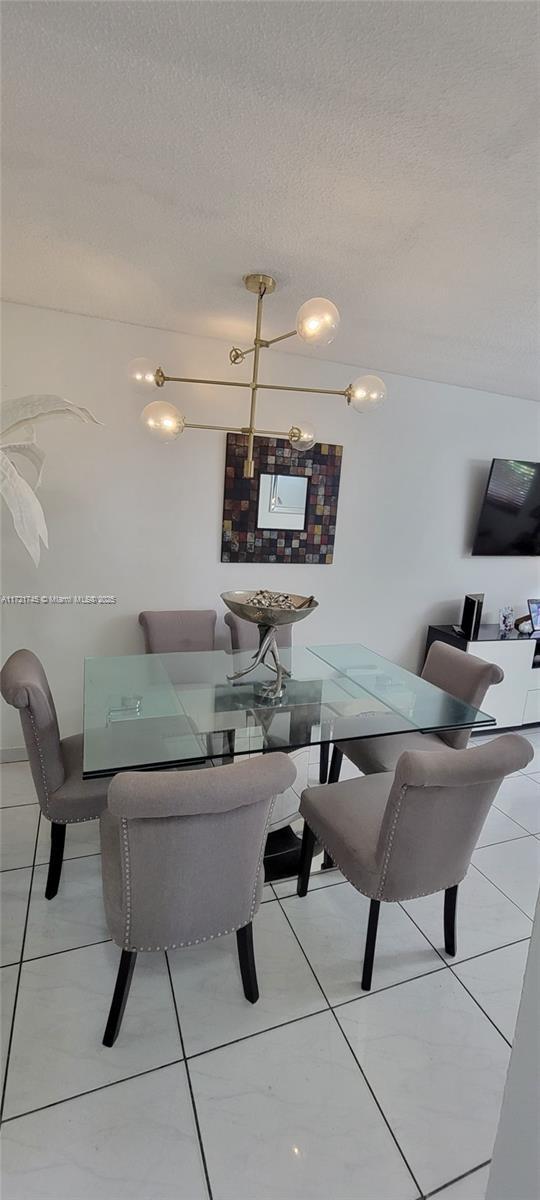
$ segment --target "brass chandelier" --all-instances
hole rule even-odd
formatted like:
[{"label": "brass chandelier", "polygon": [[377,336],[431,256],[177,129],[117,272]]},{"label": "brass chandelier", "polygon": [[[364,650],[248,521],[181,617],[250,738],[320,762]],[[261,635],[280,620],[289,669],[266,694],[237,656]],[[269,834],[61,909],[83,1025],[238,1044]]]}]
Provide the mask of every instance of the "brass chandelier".
[{"label": "brass chandelier", "polygon": [[175,406],[162,400],[151,401],[141,412],[141,419],[149,432],[162,440],[174,440],[186,429],[200,429],[247,434],[247,449],[243,475],[248,478],[254,477],[254,436],[268,436],[286,438],[294,449],[304,452],[312,448],[317,439],[313,429],[295,424],[286,432],[260,429],[256,427],[257,394],[262,390],[341,396],[356,412],[364,412],[373,408],[384,400],[387,392],[384,382],[375,375],[364,375],[354,380],[345,389],[335,389],[279,385],[259,382],[260,351],[296,335],[311,346],[327,345],[332,342],[339,326],[340,316],[337,308],[331,301],[318,297],[306,301],[298,310],[295,329],[271,339],[261,337],[263,303],[265,296],[274,293],[277,281],[269,275],[256,273],[244,276],[243,281],[247,290],[257,296],[255,331],[253,344],[247,348],[232,347],[228,359],[233,366],[244,362],[249,355],[253,355],[252,375],[250,381],[204,379],[167,375],[161,367],[154,368],[147,360],[137,359],[131,364],[130,373],[133,382],[140,389],[146,390],[147,386],[163,387],[169,383],[184,383],[247,388],[250,392],[249,424],[242,427],[190,423]]}]

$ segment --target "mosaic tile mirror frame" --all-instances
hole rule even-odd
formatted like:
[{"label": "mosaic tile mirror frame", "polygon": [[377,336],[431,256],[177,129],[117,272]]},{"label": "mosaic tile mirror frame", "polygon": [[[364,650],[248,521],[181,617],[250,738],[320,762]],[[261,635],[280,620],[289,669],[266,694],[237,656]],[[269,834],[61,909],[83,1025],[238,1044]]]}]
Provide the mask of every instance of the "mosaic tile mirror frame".
[{"label": "mosaic tile mirror frame", "polygon": [[[309,452],[301,453],[294,450],[286,439],[272,438],[255,438],[254,449],[255,474],[253,479],[244,479],[243,472],[247,443],[247,435],[231,433],[227,435],[221,562],[255,562],[302,563],[328,565],[332,563],[343,447],[318,442]],[[278,476],[293,475],[307,478],[308,482],[304,529],[262,528],[258,525],[260,479],[262,475]]]}]

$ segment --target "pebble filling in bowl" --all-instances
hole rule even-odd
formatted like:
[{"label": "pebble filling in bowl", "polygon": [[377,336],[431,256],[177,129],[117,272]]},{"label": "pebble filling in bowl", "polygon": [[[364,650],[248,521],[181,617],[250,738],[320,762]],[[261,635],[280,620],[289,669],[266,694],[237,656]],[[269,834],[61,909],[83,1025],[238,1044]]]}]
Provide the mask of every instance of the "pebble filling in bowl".
[{"label": "pebble filling in bowl", "polygon": [[247,602],[251,605],[263,608],[277,608],[285,610],[295,610],[297,606],[293,602],[289,594],[283,593],[277,593],[264,589],[254,593]]}]

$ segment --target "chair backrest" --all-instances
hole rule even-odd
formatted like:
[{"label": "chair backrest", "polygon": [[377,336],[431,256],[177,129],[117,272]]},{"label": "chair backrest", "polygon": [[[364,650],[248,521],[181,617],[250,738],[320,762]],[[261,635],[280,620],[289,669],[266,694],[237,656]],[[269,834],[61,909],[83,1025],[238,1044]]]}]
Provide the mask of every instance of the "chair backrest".
[{"label": "chair backrest", "polygon": [[[430,646],[421,675],[424,679],[457,698],[476,708],[481,708],[488,689],[491,685],[500,683],[504,677],[504,673],[500,667],[440,641],[436,641]],[[458,749],[467,747],[470,735],[470,729],[455,730],[441,731],[438,736],[448,745]]]},{"label": "chair backrest", "polygon": [[215,628],[217,616],[215,610],[172,610],[168,611],[144,611],[139,614],[139,623],[143,628],[146,653],[192,652],[213,650],[215,643]]},{"label": "chair backrest", "polygon": [[[233,652],[240,651],[256,650],[259,645],[259,630],[256,624],[241,619],[228,611],[223,620],[230,630],[231,648]],[[285,648],[292,646],[292,624],[277,626],[276,633],[277,646]]]},{"label": "chair backrest", "polygon": [[[126,949],[153,949],[191,944],[226,934],[249,923],[260,902],[262,857],[274,798],[292,784],[297,773],[291,760],[284,753],[274,753],[234,764],[203,770],[119,773],[111,782],[108,794],[108,811],[102,816],[102,843],[105,905],[112,934]],[[122,941],[114,925],[119,898],[107,862],[107,846],[110,842],[110,821],[120,824],[116,845],[122,857]]]},{"label": "chair backrest", "polygon": [[35,654],[26,648],[14,652],[7,660],[0,673],[0,690],[5,701],[19,710],[23,734],[38,799],[43,810],[48,816],[48,794],[54,792],[64,781],[65,775],[56,710],[44,668]]},{"label": "chair backrest", "polygon": [[462,750],[406,751],[399,758],[379,834],[377,858],[381,868],[378,899],[403,900],[444,890],[461,882],[467,872],[472,854],[492,803],[505,776],[523,769],[533,757],[533,748],[526,739],[516,734],[506,734],[480,746]]}]

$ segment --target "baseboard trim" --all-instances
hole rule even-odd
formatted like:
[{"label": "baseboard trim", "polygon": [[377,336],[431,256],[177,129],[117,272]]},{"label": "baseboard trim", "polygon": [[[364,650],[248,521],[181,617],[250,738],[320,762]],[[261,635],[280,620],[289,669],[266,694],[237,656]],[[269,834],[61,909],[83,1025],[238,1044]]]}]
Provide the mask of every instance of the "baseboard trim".
[{"label": "baseboard trim", "polygon": [[0,764],[5,763],[24,761],[28,761],[28,755],[25,747],[8,748],[0,750]]}]

